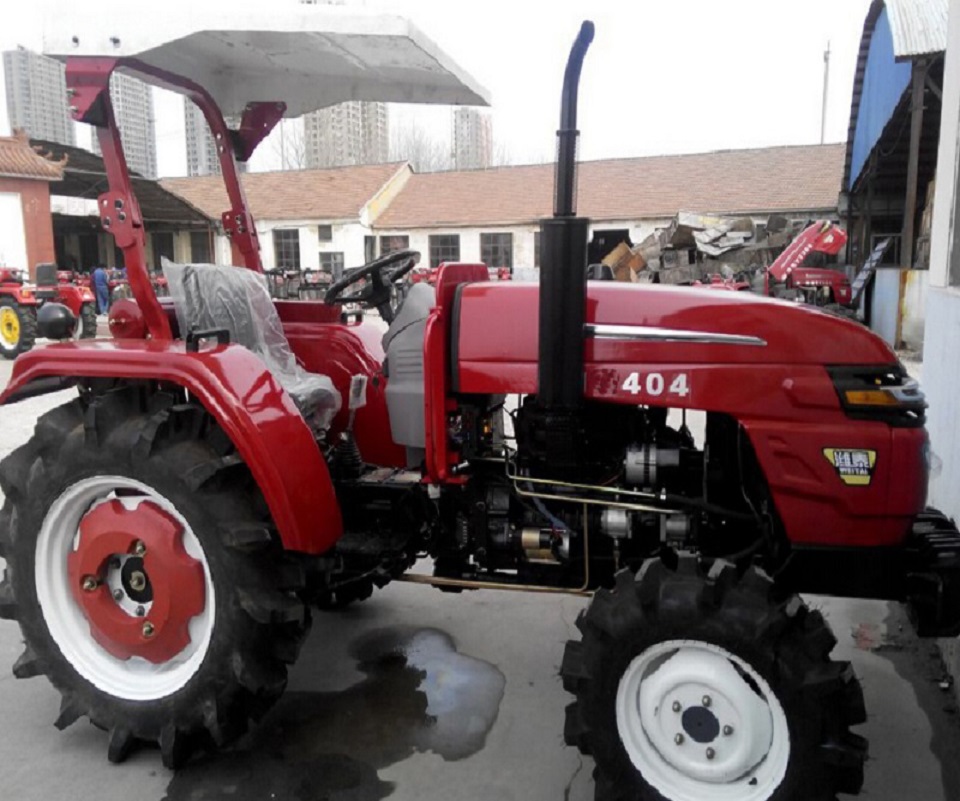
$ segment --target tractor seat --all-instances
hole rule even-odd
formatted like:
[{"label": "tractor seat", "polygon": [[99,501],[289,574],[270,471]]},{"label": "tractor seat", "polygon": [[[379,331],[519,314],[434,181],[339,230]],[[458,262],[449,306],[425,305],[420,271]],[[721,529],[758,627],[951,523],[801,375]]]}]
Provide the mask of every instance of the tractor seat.
[{"label": "tractor seat", "polygon": [[326,430],[341,406],[341,396],[328,376],[308,372],[299,365],[285,336],[280,319],[263,276],[249,269],[211,265],[180,265],[163,258],[162,263],[163,272],[168,282],[181,332],[227,330],[231,341],[246,348],[261,358],[273,376],[293,400],[309,425],[317,432]]}]

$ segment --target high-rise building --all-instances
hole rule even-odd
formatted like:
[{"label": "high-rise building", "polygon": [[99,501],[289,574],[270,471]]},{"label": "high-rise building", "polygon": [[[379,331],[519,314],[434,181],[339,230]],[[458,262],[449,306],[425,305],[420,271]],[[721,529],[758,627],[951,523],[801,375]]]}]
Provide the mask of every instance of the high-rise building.
[{"label": "high-rise building", "polygon": [[[219,175],[221,171],[216,142],[202,112],[188,97],[183,97],[184,107],[187,165],[188,176]],[[236,128],[239,122],[228,117],[225,121],[228,127]],[[245,173],[248,165],[244,162],[237,162],[238,170]]]},{"label": "high-rise building", "polygon": [[30,137],[72,146],[76,144],[76,136],[74,124],[69,114],[66,92],[64,65],[58,61],[22,48],[2,53],[5,76],[7,108],[11,129],[23,129]]},{"label": "high-rise building", "polygon": [[489,168],[492,164],[493,148],[492,120],[489,116],[477,109],[466,107],[453,108],[453,149],[455,162],[454,167],[458,170]]},{"label": "high-rise building", "polygon": [[[110,92],[115,116],[124,148],[129,169],[149,178],[157,178],[157,159],[153,97],[151,87],[136,78],[120,73],[114,72],[110,80]],[[99,155],[101,151],[96,136],[93,136],[93,151]]]},{"label": "high-rise building", "polygon": [[349,101],[304,115],[304,159],[306,168],[317,168],[384,163],[389,160],[389,118],[386,104],[377,102]]}]

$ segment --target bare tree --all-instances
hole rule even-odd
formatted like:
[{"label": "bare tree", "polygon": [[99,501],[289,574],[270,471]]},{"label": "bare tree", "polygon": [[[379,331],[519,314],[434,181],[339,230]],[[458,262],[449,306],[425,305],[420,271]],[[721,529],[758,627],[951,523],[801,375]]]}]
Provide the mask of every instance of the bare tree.
[{"label": "bare tree", "polygon": [[306,147],[306,141],[302,116],[293,120],[282,120],[277,127],[277,136],[273,137],[272,146],[274,154],[280,161],[282,170],[302,170],[307,168]]},{"label": "bare tree", "polygon": [[490,167],[512,166],[514,163],[513,155],[508,144],[503,140],[495,139],[493,145]]},{"label": "bare tree", "polygon": [[391,132],[390,154],[392,160],[409,161],[416,172],[434,172],[452,169],[452,159],[448,143],[433,137],[425,127],[414,123],[395,126]]}]

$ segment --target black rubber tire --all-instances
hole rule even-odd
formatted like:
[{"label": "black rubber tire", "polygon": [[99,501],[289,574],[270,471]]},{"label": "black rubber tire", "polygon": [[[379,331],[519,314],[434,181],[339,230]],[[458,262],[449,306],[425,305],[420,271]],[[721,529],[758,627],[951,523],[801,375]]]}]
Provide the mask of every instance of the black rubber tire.
[{"label": "black rubber tire", "polygon": [[[108,759],[121,762],[140,742],[159,744],[165,766],[180,767],[196,748],[223,747],[237,738],[279,698],[286,685],[287,665],[294,661],[309,627],[309,612],[297,596],[303,585],[302,572],[284,558],[256,486],[220,429],[195,405],[179,404],[157,409],[156,398],[116,389],[85,405],[79,399],[41,416],[32,439],[0,463],[0,484],[7,498],[0,514],[0,553],[8,562],[0,592],[0,617],[19,621],[27,649],[13,669],[19,679],[44,673],[63,696],[57,727],[62,729],[84,715],[110,734]],[[105,474],[129,477],[149,485],[174,504],[201,543],[211,574],[217,604],[210,645],[204,660],[182,688],[158,700],[131,702],[105,693],[84,679],[63,655],[50,634],[37,601],[34,573],[36,539],[47,509],[64,490],[82,478]]]},{"label": "black rubber tire", "polygon": [[79,339],[91,339],[96,337],[97,333],[97,316],[95,303],[82,303],[79,324],[80,326]]},{"label": "black rubber tire", "polygon": [[[742,576],[731,563],[715,562],[709,570],[692,557],[683,557],[674,571],[658,559],[647,561],[635,577],[628,569],[618,573],[614,590],[601,589],[577,621],[583,641],[568,641],[561,670],[564,686],[577,697],[567,710],[564,740],[595,759],[596,801],[664,801],[664,797],[645,780],[642,771],[634,766],[619,738],[615,705],[620,679],[635,656],[658,643],[677,639],[696,640],[720,646],[746,662],[767,681],[785,711],[792,744],[786,775],[769,801],[834,801],[837,792],[858,793],[862,784],[867,742],[848,729],[865,721],[862,689],[848,662],[831,661],[829,655],[837,641],[819,612],[809,610],[797,595],[780,598],[768,576],[751,567]],[[704,785],[703,801],[710,801],[709,785]]]},{"label": "black rubber tire", "polygon": [[0,306],[12,308],[18,317],[20,330],[18,342],[13,346],[6,346],[0,337],[0,355],[11,360],[20,354],[29,350],[34,346],[37,336],[37,316],[35,307],[21,305],[14,298],[7,296],[0,296]]}]

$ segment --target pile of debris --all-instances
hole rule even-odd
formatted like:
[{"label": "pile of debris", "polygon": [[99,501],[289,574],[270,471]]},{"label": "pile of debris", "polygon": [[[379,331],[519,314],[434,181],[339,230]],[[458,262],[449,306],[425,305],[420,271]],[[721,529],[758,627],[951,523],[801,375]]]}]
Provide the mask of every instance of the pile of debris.
[{"label": "pile of debris", "polygon": [[733,275],[753,272],[770,264],[805,225],[805,221],[792,221],[780,215],[770,215],[765,223],[759,224],[748,218],[719,217],[681,211],[667,227],[658,229],[637,245],[620,244],[603,259],[602,263],[612,269],[617,281],[675,284],[690,284],[709,281],[716,274]]}]

